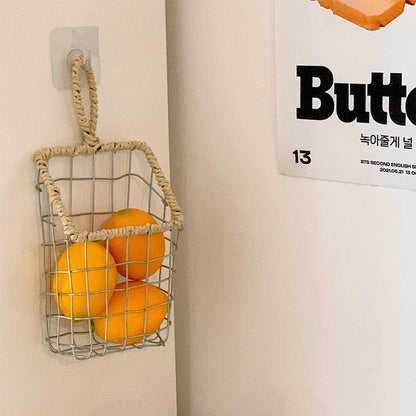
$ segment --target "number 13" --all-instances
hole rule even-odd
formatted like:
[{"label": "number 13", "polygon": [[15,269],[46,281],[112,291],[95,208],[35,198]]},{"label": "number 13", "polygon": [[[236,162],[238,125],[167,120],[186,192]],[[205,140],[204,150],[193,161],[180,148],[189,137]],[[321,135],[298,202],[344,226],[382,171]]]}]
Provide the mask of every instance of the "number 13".
[{"label": "number 13", "polygon": [[312,160],[311,159],[311,155],[310,157],[311,152],[307,150],[296,150],[292,152],[295,156],[295,163],[310,164]]}]

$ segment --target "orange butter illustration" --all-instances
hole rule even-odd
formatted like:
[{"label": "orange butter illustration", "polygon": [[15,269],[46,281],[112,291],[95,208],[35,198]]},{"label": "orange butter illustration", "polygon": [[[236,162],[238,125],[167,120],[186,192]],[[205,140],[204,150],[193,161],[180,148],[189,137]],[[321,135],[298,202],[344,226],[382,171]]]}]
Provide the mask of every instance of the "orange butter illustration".
[{"label": "orange butter illustration", "polygon": [[393,20],[403,13],[406,3],[413,5],[416,3],[416,0],[316,0],[323,8],[331,9],[333,13],[355,24],[368,30],[376,30],[387,25]]}]

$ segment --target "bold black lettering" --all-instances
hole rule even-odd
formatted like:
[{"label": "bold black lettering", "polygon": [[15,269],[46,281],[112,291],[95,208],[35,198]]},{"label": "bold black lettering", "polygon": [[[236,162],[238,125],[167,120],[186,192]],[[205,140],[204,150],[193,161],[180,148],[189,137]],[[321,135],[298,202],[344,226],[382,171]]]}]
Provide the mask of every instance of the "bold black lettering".
[{"label": "bold black lettering", "polygon": [[[334,110],[334,102],[331,96],[326,92],[333,86],[333,74],[328,68],[321,66],[297,66],[297,76],[300,77],[300,106],[297,110],[297,119],[320,120],[324,120],[330,117]],[[320,100],[320,104],[319,108],[313,108],[313,98],[316,98]],[[313,82],[314,78],[318,78],[320,81],[320,86],[313,86]]]},{"label": "bold black lettering", "polygon": [[406,125],[406,113],[402,111],[402,99],[406,97],[407,92],[407,88],[403,85],[402,80],[402,74],[398,73],[393,73],[390,75],[389,94],[390,99],[389,106],[389,110],[390,116],[393,122],[399,125]]},{"label": "bold black lettering", "polygon": [[393,122],[400,125],[405,125],[406,119],[406,114],[401,111],[401,102],[403,97],[406,97],[406,88],[402,83],[402,74],[396,73],[390,74],[390,82],[387,86],[383,84],[383,73],[372,73],[371,83],[368,86],[368,95],[371,97],[370,104],[371,115],[375,121],[381,124],[387,124],[387,113],[383,108],[383,97],[387,97],[389,100],[389,113]]},{"label": "bold black lettering", "polygon": [[371,98],[370,105],[371,114],[375,121],[382,124],[387,124],[387,113],[383,109],[383,99],[384,95],[383,74],[381,73],[372,73],[372,79],[371,84],[368,85],[368,94]]},{"label": "bold black lettering", "polygon": [[[366,111],[366,85],[362,84],[353,84],[335,83],[334,87],[334,91],[336,95],[336,109],[338,118],[345,123],[349,123],[355,120],[361,123],[369,123],[369,112]],[[353,97],[353,107],[350,111],[349,104],[349,92]]]},{"label": "bold black lettering", "polygon": [[[416,124],[416,88],[409,93],[409,94],[406,101],[406,112],[409,119],[415,126]],[[411,168],[416,168],[416,166]]]}]

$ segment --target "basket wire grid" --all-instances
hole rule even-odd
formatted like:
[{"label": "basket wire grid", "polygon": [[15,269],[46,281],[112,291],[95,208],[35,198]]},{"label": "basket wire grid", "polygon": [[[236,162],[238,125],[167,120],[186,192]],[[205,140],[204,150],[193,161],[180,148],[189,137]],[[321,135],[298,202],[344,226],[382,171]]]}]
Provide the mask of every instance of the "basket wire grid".
[{"label": "basket wire grid", "polygon": [[[38,169],[37,189],[42,241],[44,324],[45,340],[52,352],[81,359],[129,349],[164,345],[168,339],[173,299],[173,282],[175,254],[178,246],[179,231],[183,229],[183,216],[168,182],[153,152],[145,142],[130,141],[102,143],[95,134],[98,112],[98,103],[93,72],[81,53],[73,62],[72,70],[74,103],[83,138],[83,144],[72,146],[41,149],[35,156],[35,163]],[[104,229],[104,224],[116,212],[126,208],[137,208],[152,215],[156,223]],[[110,262],[110,241],[118,237],[125,239],[127,257],[114,263]],[[132,238],[139,235],[147,236],[145,259],[129,259]],[[91,242],[100,244],[105,253],[105,263],[98,265],[89,265],[88,249]],[[164,255],[150,258],[151,237],[157,233],[162,233],[165,247]],[[108,340],[109,322],[119,316],[123,316],[124,328],[123,335],[119,338]],[[167,311],[158,329],[147,330],[148,319],[153,310],[165,307]],[[84,72],[87,78],[90,104],[89,119],[85,115],[81,94],[81,77]],[[83,267],[73,267],[70,247],[76,243],[83,245]],[[110,313],[111,298],[117,291],[125,295],[124,310]],[[144,293],[144,305],[132,309],[128,306],[132,291],[141,288]],[[129,270],[139,263],[145,266],[145,275],[139,280],[130,278]],[[149,304],[149,290],[155,288],[164,294],[164,300],[156,304]],[[79,317],[74,313],[76,301],[80,299],[86,300],[87,313]],[[91,289],[97,270],[104,277],[105,285],[99,289]],[[98,297],[105,300],[102,313],[92,311],[92,302]],[[113,267],[119,271],[120,265],[125,267],[123,274],[117,273],[117,287],[109,282]],[[74,290],[75,275],[79,279],[80,274],[85,277],[84,291]],[[129,326],[135,326],[134,320],[142,320],[142,332],[129,335]],[[104,336],[97,336],[95,328],[99,319],[106,323]],[[60,292],[59,279],[67,279],[70,291]],[[63,270],[58,266],[59,258],[66,252],[67,268]],[[149,268],[152,262],[161,262],[159,269],[153,273]],[[69,300],[69,311],[62,311],[65,300]]]}]

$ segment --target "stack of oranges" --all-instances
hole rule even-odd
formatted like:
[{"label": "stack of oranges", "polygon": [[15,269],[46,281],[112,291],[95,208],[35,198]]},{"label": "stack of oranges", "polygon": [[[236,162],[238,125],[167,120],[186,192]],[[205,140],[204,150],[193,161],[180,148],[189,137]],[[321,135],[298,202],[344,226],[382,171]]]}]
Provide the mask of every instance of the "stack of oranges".
[{"label": "stack of oranges", "polygon": [[[57,262],[57,272],[52,277],[51,288],[60,310],[66,316],[72,318],[92,318],[94,330],[97,336],[106,341],[122,344],[133,344],[141,341],[145,335],[156,332],[162,323],[168,310],[168,298],[163,290],[143,280],[155,273],[161,268],[165,251],[165,240],[162,232],[157,233],[115,237],[108,240],[108,245],[97,242],[74,243],[62,253]],[[113,214],[104,226],[104,229],[112,229],[149,224],[156,224],[156,221],[148,212],[133,208],[127,208]],[[125,281],[117,284],[118,273],[125,277]]]}]

